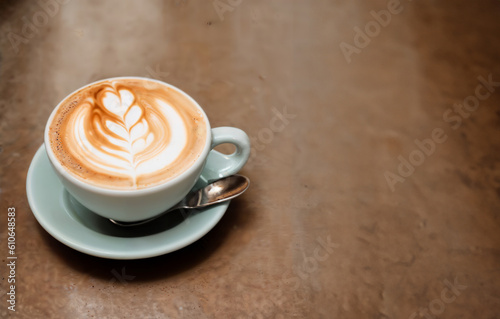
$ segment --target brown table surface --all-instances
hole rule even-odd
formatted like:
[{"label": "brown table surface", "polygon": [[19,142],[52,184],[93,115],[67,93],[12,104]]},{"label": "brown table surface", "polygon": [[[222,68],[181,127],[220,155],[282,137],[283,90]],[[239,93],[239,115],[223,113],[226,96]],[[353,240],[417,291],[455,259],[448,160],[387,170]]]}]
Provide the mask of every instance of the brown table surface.
[{"label": "brown table surface", "polygon": [[[4,1],[0,1],[0,190],[1,318],[496,318],[500,313],[500,107],[499,21],[500,1],[334,1],[265,0],[79,1],[72,0]],[[246,131],[253,141],[252,158],[242,171],[253,183],[245,195],[233,201],[222,220],[202,239],[179,251],[145,260],[109,260],[80,253],[55,240],[38,224],[30,209],[25,189],[28,166],[43,140],[44,125],[53,107],[71,91],[97,79],[127,75],[146,76],[169,82],[188,92],[204,107],[213,126],[236,126]],[[16,209],[16,312],[9,311],[7,208]]]}]

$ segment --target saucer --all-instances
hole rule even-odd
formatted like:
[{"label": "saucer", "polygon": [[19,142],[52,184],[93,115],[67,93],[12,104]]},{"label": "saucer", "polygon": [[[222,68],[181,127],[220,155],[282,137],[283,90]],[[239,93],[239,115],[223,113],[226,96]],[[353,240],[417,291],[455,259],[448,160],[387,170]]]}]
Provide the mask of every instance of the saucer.
[{"label": "saucer", "polygon": [[[165,215],[150,223],[132,228],[125,228],[112,224],[109,220],[90,211],[74,199],[64,188],[51,167],[43,143],[36,153],[30,165],[27,177],[27,195],[30,207],[36,219],[47,232],[60,242],[78,251],[94,256],[113,259],[138,259],[158,256],[178,250],[196,241],[209,232],[220,220],[229,206],[229,201],[208,208],[197,210],[180,210]],[[212,175],[209,165],[221,159],[225,156],[217,151],[212,150],[207,161],[207,165],[195,187],[200,187],[207,184],[207,181],[217,177]]]}]

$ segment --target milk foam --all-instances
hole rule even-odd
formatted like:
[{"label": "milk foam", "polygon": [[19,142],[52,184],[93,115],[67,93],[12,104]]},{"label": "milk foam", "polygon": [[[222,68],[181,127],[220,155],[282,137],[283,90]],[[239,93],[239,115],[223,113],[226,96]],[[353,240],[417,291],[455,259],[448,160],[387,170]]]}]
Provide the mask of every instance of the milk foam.
[{"label": "milk foam", "polygon": [[199,156],[205,144],[206,134],[206,125],[203,115],[184,94],[167,86],[146,84],[137,79],[117,79],[97,83],[81,90],[66,99],[66,103],[62,103],[50,127],[51,145],[58,159],[68,171],[77,177],[90,183],[109,188],[142,188],[154,185],[175,177],[190,166]]}]

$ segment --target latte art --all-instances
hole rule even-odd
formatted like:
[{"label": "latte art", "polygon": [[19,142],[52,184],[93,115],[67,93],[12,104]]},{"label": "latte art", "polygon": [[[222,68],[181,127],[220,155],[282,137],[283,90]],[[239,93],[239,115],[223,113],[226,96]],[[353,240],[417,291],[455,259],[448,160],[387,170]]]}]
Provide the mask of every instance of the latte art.
[{"label": "latte art", "polygon": [[84,88],[68,97],[60,106],[53,120],[49,131],[52,148],[61,164],[73,175],[88,182],[109,188],[134,189],[152,186],[177,176],[194,163],[204,148],[207,128],[203,114],[184,93],[170,87],[151,81],[136,79],[116,79],[97,83]]}]

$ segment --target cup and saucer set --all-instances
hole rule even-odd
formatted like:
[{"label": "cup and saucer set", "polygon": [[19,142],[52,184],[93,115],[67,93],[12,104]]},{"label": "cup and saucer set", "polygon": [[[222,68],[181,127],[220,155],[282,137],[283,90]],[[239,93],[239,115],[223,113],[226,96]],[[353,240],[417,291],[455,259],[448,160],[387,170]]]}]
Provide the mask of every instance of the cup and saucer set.
[{"label": "cup and saucer set", "polygon": [[[103,80],[92,83],[68,95],[52,112],[45,130],[44,143],[37,151],[29,167],[26,183],[27,198],[31,209],[37,221],[49,234],[62,243],[76,250],[89,255],[112,259],[140,259],[158,256],[178,250],[189,245],[204,236],[221,220],[231,202],[229,201],[198,209],[176,210],[141,225],[130,227],[119,226],[110,221],[134,222],[158,216],[162,212],[178,203],[193,189],[199,189],[214,181],[237,173],[245,164],[249,158],[250,144],[248,137],[244,132],[236,128],[228,127],[211,128],[207,116],[199,105],[184,92],[164,82],[138,77],[124,77]],[[94,185],[76,177],[62,165],[57,153],[58,148],[51,147],[52,136],[49,132],[57,112],[62,103],[89,88],[105,85],[108,90],[114,86],[120,88],[119,94],[123,94],[123,88],[129,83],[144,83],[144,88],[155,87],[179,96],[202,116],[204,137],[198,157],[182,173],[153,187],[122,190],[114,188],[110,189]],[[230,143],[236,146],[236,151],[228,156],[213,149],[216,145]],[[74,130],[64,134],[72,134]]]}]

